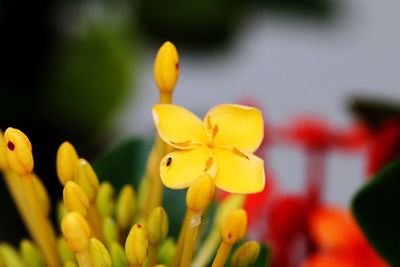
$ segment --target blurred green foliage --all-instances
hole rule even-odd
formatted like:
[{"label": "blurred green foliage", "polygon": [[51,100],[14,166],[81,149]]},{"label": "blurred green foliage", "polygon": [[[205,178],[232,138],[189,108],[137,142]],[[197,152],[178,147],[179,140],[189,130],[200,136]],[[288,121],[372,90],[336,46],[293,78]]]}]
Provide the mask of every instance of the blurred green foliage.
[{"label": "blurred green foliage", "polygon": [[356,220],[359,225],[372,245],[388,262],[394,266],[400,266],[400,256],[399,252],[400,238],[400,213],[397,206],[400,202],[400,158],[385,167],[373,177],[371,181],[361,188],[354,197],[352,203],[352,210]]}]

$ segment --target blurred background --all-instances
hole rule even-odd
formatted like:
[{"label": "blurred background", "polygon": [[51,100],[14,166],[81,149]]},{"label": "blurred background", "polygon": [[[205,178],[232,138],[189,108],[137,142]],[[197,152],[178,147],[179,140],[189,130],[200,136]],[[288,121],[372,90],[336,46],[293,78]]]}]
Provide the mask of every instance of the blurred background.
[{"label": "blurred background", "polygon": [[[315,116],[333,126],[346,130],[360,120],[376,131],[387,118],[399,118],[400,91],[399,87],[400,54],[399,1],[349,0],[225,0],[216,2],[208,0],[65,1],[57,0],[22,3],[10,0],[0,0],[1,61],[0,96],[0,128],[16,127],[27,133],[33,144],[36,171],[50,188],[54,198],[62,193],[55,175],[55,156],[58,145],[65,140],[71,141],[85,158],[93,159],[110,147],[131,136],[147,137],[154,132],[151,116],[151,106],[157,102],[158,94],[153,78],[153,61],[158,48],[166,40],[172,41],[179,50],[181,71],[174,102],[202,115],[217,103],[249,101],[258,105],[265,113],[265,120],[271,130],[283,127],[299,116]],[[333,150],[326,159],[327,186],[325,200],[345,206],[367,174],[365,150],[350,151]],[[285,190],[295,192],[302,190],[306,168],[304,148],[285,145],[270,145],[267,150],[267,172],[274,175]],[[9,227],[20,227],[11,223],[16,218],[10,215],[4,222]],[[9,204],[2,202],[4,210]]]}]

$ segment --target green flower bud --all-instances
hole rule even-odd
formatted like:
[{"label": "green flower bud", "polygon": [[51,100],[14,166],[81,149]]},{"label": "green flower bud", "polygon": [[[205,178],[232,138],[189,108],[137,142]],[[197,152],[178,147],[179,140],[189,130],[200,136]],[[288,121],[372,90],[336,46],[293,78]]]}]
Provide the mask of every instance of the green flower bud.
[{"label": "green flower bud", "polygon": [[63,265],[64,263],[64,265],[68,262],[75,262],[76,258],[75,259],[75,255],[72,250],[71,250],[63,237],[59,237],[57,240],[57,248],[58,254]]},{"label": "green flower bud", "polygon": [[156,207],[151,213],[148,220],[147,225],[147,231],[149,243],[152,245],[157,245],[161,243],[166,237],[168,233],[169,224],[167,212],[166,214],[165,210],[161,207]]},{"label": "green flower bud", "polygon": [[103,221],[103,231],[106,244],[109,249],[111,245],[114,241],[118,241],[119,239],[119,233],[118,228],[114,220],[110,217],[106,217]]},{"label": "green flower bud", "polygon": [[26,266],[31,267],[41,267],[45,266],[44,261],[38,249],[35,244],[28,240],[25,239],[21,241],[20,246],[20,252],[22,259]]},{"label": "green flower bud", "polygon": [[111,245],[110,254],[111,252],[112,266],[115,267],[129,267],[129,265],[123,248],[119,243],[115,242],[114,241]]},{"label": "green flower bud", "polygon": [[175,254],[176,246],[174,240],[171,238],[167,238],[161,245],[159,251],[158,260],[159,262],[164,264],[169,265]]},{"label": "green flower bud", "polygon": [[27,267],[19,256],[18,252],[11,246],[7,244],[2,243],[0,246],[0,258],[2,259],[2,263],[3,263],[5,267]]},{"label": "green flower bud", "polygon": [[65,267],[78,267],[78,266],[75,262],[71,261],[69,261],[65,263],[64,266]]},{"label": "green flower bud", "polygon": [[65,214],[66,216],[68,212],[65,206],[64,205],[63,201],[59,201],[57,205],[57,209],[56,213],[58,226],[60,226],[63,218],[64,218]]},{"label": "green flower bud", "polygon": [[104,218],[108,216],[112,216],[114,211],[115,202],[114,199],[115,194],[113,186],[108,182],[102,182],[100,185],[97,196],[96,200],[96,204],[99,211],[101,217]]},{"label": "green flower bud", "polygon": [[95,238],[91,238],[89,242],[89,256],[93,267],[111,267],[112,265],[111,258],[109,253],[105,246],[97,239]]},{"label": "green flower bud", "polygon": [[260,250],[260,246],[257,242],[253,241],[248,241],[241,245],[234,253],[231,260],[231,266],[234,267],[246,267],[250,266],[257,260]]},{"label": "green flower bud", "polygon": [[135,196],[135,192],[132,186],[130,185],[125,185],[122,189],[118,197],[118,199],[116,205],[116,217],[117,223],[119,227],[122,231],[124,231],[128,229],[132,226],[134,222],[135,210],[135,203],[136,205]]}]

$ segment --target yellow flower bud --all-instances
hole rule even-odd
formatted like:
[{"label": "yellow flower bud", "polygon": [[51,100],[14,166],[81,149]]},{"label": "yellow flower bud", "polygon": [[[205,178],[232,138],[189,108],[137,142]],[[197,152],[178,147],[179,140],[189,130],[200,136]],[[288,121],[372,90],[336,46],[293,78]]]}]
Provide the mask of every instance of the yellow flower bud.
[{"label": "yellow flower bud", "polygon": [[91,238],[89,244],[89,256],[93,267],[111,267],[112,265],[111,258],[109,253],[105,246],[97,239],[95,238]]},{"label": "yellow flower bud", "polygon": [[4,140],[4,135],[2,131],[0,129],[0,170],[4,171],[8,169],[9,167],[8,161],[6,153],[6,146]]},{"label": "yellow flower bud", "polygon": [[26,267],[25,265],[19,256],[18,252],[11,246],[3,243],[3,244],[0,245],[0,258],[2,262],[5,267]]},{"label": "yellow flower bud", "polygon": [[60,182],[64,185],[67,181],[74,180],[75,170],[75,165],[79,158],[77,153],[75,149],[72,144],[66,141],[62,143],[58,149],[56,159],[56,168],[58,177]]},{"label": "yellow flower bud", "polygon": [[105,240],[107,247],[111,248],[110,247],[112,243],[118,241],[119,239],[119,232],[116,224],[114,220],[110,217],[107,217],[103,219],[103,231]]},{"label": "yellow flower bud", "polygon": [[51,206],[50,202],[50,198],[46,189],[39,177],[38,178],[35,174],[31,176],[33,177],[33,181],[42,209],[43,213],[46,217],[50,212]]},{"label": "yellow flower bud", "polygon": [[151,213],[148,220],[147,225],[147,231],[149,243],[152,245],[157,245],[161,243],[166,237],[168,233],[169,224],[167,212],[166,214],[165,210],[161,207],[156,207]]},{"label": "yellow flower bud", "polygon": [[63,196],[64,204],[66,208],[69,212],[77,212],[83,216],[84,217],[86,217],[88,208],[89,208],[89,201],[85,193],[81,188],[79,185],[72,181],[68,181],[65,185],[63,192]]},{"label": "yellow flower bud", "polygon": [[69,261],[65,263],[64,266],[65,267],[78,267],[78,266],[75,262],[71,261]]},{"label": "yellow flower bud", "polygon": [[135,224],[131,229],[129,234],[126,240],[125,247],[125,253],[129,263],[132,265],[144,264],[143,263],[147,256],[148,244],[148,240],[146,231],[143,226],[139,224]]},{"label": "yellow flower bud", "polygon": [[57,248],[58,254],[62,263],[65,264],[68,262],[75,262],[75,255],[69,247],[63,237],[59,237],[57,240]]},{"label": "yellow flower bud", "polygon": [[179,58],[178,53],[176,47],[172,43],[167,41],[162,45],[157,54],[154,65],[154,78],[156,82],[157,86],[161,92],[171,92],[174,88],[179,75]]},{"label": "yellow flower bud", "polygon": [[100,185],[97,196],[96,200],[96,204],[99,211],[101,217],[104,218],[108,216],[112,216],[112,215],[114,211],[114,198],[115,194],[113,186],[108,182],[102,182]]},{"label": "yellow flower bud", "polygon": [[215,194],[215,186],[213,181],[208,174],[203,174],[191,184],[187,192],[186,198],[186,202],[188,209],[194,212],[199,212],[204,211],[213,199]]},{"label": "yellow flower bud", "polygon": [[25,239],[21,241],[20,246],[20,252],[23,262],[29,267],[41,267],[45,266],[43,259],[38,249],[34,243],[28,240]]},{"label": "yellow flower bud", "polygon": [[82,189],[85,193],[89,200],[89,202],[92,202],[96,200],[96,197],[99,186],[99,183],[98,178],[96,174],[91,166],[89,162],[88,162],[84,159],[80,159],[76,162],[75,171],[75,181]]},{"label": "yellow flower bud", "polygon": [[6,153],[8,161],[10,167],[16,174],[20,176],[24,176],[30,174],[33,170],[34,164],[32,152],[32,147],[30,142],[27,136],[19,130],[9,127],[4,134],[4,139],[6,146]]},{"label": "yellow flower bud", "polygon": [[133,225],[136,208],[135,193],[134,188],[130,185],[125,185],[119,194],[116,205],[116,217],[117,223],[120,229],[122,230],[126,230]]},{"label": "yellow flower bud", "polygon": [[243,239],[246,234],[247,230],[247,215],[244,209],[239,209],[232,211],[225,220],[221,228],[221,237],[223,241],[224,242],[231,245],[242,239]]},{"label": "yellow flower bud", "polygon": [[63,218],[61,226],[62,231],[66,241],[73,252],[78,253],[83,253],[88,251],[89,240],[91,236],[90,228],[87,222],[79,213],[75,212],[70,212]]},{"label": "yellow flower bud", "polygon": [[128,262],[126,258],[124,250],[122,246],[117,242],[113,242],[111,245],[110,254],[111,252],[112,266],[115,267],[129,267]]},{"label": "yellow flower bud", "polygon": [[231,260],[231,266],[234,267],[246,267],[250,266],[257,260],[260,250],[260,246],[257,242],[253,241],[248,241],[241,245],[234,253]]}]

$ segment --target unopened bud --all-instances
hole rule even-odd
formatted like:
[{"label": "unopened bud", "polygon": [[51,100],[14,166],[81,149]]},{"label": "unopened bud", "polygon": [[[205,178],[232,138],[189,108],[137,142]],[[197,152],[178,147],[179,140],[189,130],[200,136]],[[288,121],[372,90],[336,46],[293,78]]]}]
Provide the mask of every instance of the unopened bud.
[{"label": "unopened bud", "polygon": [[119,240],[119,233],[118,228],[114,220],[110,217],[107,217],[103,219],[103,230],[105,241],[107,245],[108,248],[110,248],[111,244]]},{"label": "unopened bud", "polygon": [[62,231],[66,241],[73,252],[78,253],[84,253],[88,251],[89,240],[91,236],[90,228],[87,222],[79,213],[75,212],[70,212],[63,218],[61,226]]},{"label": "unopened bud", "polygon": [[118,197],[118,199],[116,205],[116,217],[117,223],[120,229],[124,231],[128,229],[133,225],[136,207],[135,191],[131,185],[125,185],[122,189]]},{"label": "unopened bud", "polygon": [[171,92],[174,88],[178,78],[179,74],[179,58],[178,53],[176,47],[172,43],[167,41],[160,48],[157,54],[154,65],[154,78],[156,82],[157,86],[161,92]]},{"label": "unopened bud", "polygon": [[20,252],[23,262],[29,267],[41,267],[45,266],[43,259],[38,249],[35,244],[30,241],[25,239],[21,241],[20,246]]},{"label": "unopened bud", "polygon": [[78,267],[78,265],[73,261],[69,261],[65,263],[64,266],[65,267]]},{"label": "unopened bud", "polygon": [[231,212],[225,220],[221,228],[221,237],[223,241],[224,242],[231,245],[242,239],[243,239],[246,234],[247,230],[247,215],[244,209],[239,209]]},{"label": "unopened bud", "polygon": [[4,134],[4,140],[6,147],[6,153],[8,161],[10,167],[17,175],[22,176],[29,175],[33,171],[34,161],[33,162],[32,148],[31,144],[27,136],[22,132],[20,130],[9,127]]},{"label": "unopened bud", "polygon": [[95,238],[91,238],[89,244],[89,256],[93,267],[111,267],[112,265],[111,258],[109,253],[105,246],[97,239]]},{"label": "unopened bud", "polygon": [[57,222],[59,226],[61,226],[62,218],[63,220],[64,216],[68,214],[68,210],[66,208],[63,201],[59,201],[57,205],[57,212],[56,210]]},{"label": "unopened bud", "polygon": [[99,183],[98,178],[92,167],[89,162],[88,162],[84,159],[80,159],[76,162],[75,171],[75,181],[82,189],[85,193],[89,200],[89,202],[94,202],[96,199],[97,192],[99,187]]},{"label": "unopened bud", "polygon": [[148,244],[148,240],[146,231],[143,226],[139,224],[135,224],[131,229],[126,241],[125,246],[125,253],[129,263],[133,265],[143,264],[147,256]]},{"label": "unopened bud", "polygon": [[161,262],[167,265],[169,265],[175,255],[176,247],[174,240],[171,238],[167,238],[161,245],[159,251],[159,255],[158,257],[160,261]]},{"label": "unopened bud", "polygon": [[128,261],[127,261],[123,247],[117,242],[113,242],[111,245],[110,254],[111,252],[112,266],[115,267],[129,267]]},{"label": "unopened bud", "polygon": [[5,267],[26,267],[25,265],[19,256],[18,252],[11,246],[3,243],[4,244],[0,244],[0,258],[2,262]]},{"label": "unopened bud", "polygon": [[57,248],[58,254],[62,263],[65,264],[69,261],[71,262],[75,262],[75,255],[72,250],[71,250],[63,237],[59,237],[57,240]]},{"label": "unopened bud", "polygon": [[208,174],[203,174],[191,184],[187,192],[186,198],[186,202],[188,209],[194,212],[199,212],[204,211],[209,204],[210,204],[214,197],[215,193],[215,186],[213,181]]},{"label": "unopened bud", "polygon": [[147,225],[147,231],[149,243],[152,245],[157,245],[161,243],[166,237],[168,233],[169,224],[167,212],[166,214],[165,210],[161,207],[156,207],[151,213],[148,220]]},{"label": "unopened bud", "polygon": [[66,208],[69,212],[77,212],[83,216],[84,217],[86,217],[89,206],[89,201],[85,193],[80,186],[76,183],[72,181],[68,181],[65,185],[63,192],[63,196],[64,204]]},{"label": "unopened bud", "polygon": [[113,186],[108,182],[102,182],[100,185],[97,196],[96,200],[96,204],[99,211],[101,217],[104,218],[110,216],[112,216],[114,211],[114,200],[115,194]]},{"label": "unopened bud", "polygon": [[66,182],[74,180],[75,170],[75,165],[79,158],[77,153],[75,149],[72,144],[66,141],[62,143],[58,149],[56,159],[56,167],[58,178],[62,185],[65,185]]},{"label": "unopened bud", "polygon": [[257,242],[253,241],[248,241],[241,245],[234,253],[231,260],[231,266],[234,267],[246,267],[250,266],[257,260],[260,250],[260,246]]},{"label": "unopened bud", "polygon": [[6,147],[4,139],[4,135],[2,131],[0,129],[0,170],[4,171],[8,169],[9,167],[8,161],[6,153]]}]

